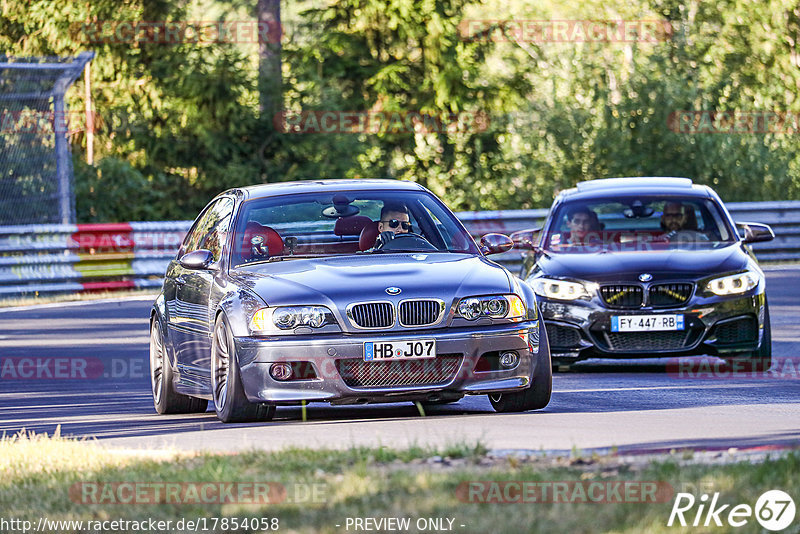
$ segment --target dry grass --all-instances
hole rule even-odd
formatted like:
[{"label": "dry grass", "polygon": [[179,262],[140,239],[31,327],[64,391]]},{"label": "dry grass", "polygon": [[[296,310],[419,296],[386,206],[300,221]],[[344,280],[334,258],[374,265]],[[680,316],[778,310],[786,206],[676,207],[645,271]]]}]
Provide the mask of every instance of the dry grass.
[{"label": "dry grass", "polygon": [[[279,518],[281,532],[344,532],[346,518],[383,517],[419,518],[453,518],[453,532],[700,532],[704,529],[666,527],[672,501],[643,504],[562,503],[477,504],[460,501],[456,490],[462,482],[478,480],[543,481],[639,480],[667,482],[677,491],[719,491],[721,503],[753,503],[765,490],[782,489],[795,497],[800,495],[800,455],[796,451],[754,464],[745,462],[722,465],[681,465],[684,454],[677,454],[674,460],[607,467],[589,457],[567,462],[505,460],[489,461],[481,444],[452,446],[444,450],[417,448],[404,450],[358,448],[344,451],[296,449],[273,453],[256,451],[238,454],[181,453],[173,451],[116,451],[103,448],[95,442],[22,434],[0,440],[0,518],[15,518],[36,521],[41,517],[60,520],[152,519],[168,521],[216,517]],[[107,484],[118,482],[160,483],[215,482],[274,482],[287,489],[287,500],[258,504],[168,504],[86,504],[70,495],[70,488],[80,482]],[[319,499],[296,497],[296,488],[309,488],[315,485],[320,488]],[[744,529],[714,528],[712,532],[751,532],[757,526],[753,520]],[[62,527],[58,532],[76,532],[75,528]],[[250,527],[236,532],[263,532]],[[206,532],[224,532],[223,528],[210,529]]]}]

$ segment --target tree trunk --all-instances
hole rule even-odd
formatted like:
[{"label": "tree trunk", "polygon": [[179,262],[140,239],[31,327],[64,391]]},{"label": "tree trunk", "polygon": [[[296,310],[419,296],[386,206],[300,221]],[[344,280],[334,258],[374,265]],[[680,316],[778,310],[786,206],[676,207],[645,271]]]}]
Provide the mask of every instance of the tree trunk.
[{"label": "tree trunk", "polygon": [[259,25],[259,79],[260,107],[262,118],[267,118],[271,121],[275,114],[281,110],[282,106],[281,69],[281,41],[282,31],[280,13],[280,0],[257,0],[257,17]]}]

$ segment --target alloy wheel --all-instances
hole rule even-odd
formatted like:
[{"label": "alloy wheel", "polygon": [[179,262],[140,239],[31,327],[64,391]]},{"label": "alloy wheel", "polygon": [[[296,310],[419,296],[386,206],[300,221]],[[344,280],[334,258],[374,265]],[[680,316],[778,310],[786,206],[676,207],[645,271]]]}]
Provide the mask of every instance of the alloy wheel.
[{"label": "alloy wheel", "polygon": [[164,348],[160,330],[157,322],[154,321],[151,326],[150,355],[151,381],[152,391],[156,405],[161,402],[164,374],[163,376],[164,366]]},{"label": "alloy wheel", "polygon": [[220,409],[224,407],[227,401],[228,391],[228,383],[230,363],[230,350],[227,332],[224,323],[220,322],[217,327],[215,332],[216,340],[212,357],[212,385],[215,405]]}]

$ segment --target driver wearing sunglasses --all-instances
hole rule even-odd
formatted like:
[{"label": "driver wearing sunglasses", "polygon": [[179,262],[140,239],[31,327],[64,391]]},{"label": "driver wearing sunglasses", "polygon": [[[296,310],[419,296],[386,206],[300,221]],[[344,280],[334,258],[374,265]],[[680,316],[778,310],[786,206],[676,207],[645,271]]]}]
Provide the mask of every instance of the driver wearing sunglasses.
[{"label": "driver wearing sunglasses", "polygon": [[412,228],[408,211],[405,205],[398,203],[385,203],[381,211],[380,220],[378,224],[379,236],[379,243],[385,243],[394,238],[395,235],[401,233],[409,233]]},{"label": "driver wearing sunglasses", "polygon": [[410,218],[406,207],[401,204],[390,204],[386,203],[382,209],[378,229],[380,233],[388,231],[395,234],[400,233],[406,233],[410,232],[411,228]]}]

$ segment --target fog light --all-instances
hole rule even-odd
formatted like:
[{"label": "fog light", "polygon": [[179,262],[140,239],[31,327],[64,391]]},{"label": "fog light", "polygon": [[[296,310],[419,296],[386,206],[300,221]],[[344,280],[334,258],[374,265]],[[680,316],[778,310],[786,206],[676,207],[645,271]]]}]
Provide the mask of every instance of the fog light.
[{"label": "fog light", "polygon": [[288,363],[282,362],[273,364],[270,369],[270,375],[276,380],[282,381],[289,380],[292,376],[292,367]]},{"label": "fog light", "polygon": [[500,354],[500,364],[505,368],[511,368],[517,365],[519,358],[518,354],[516,352],[512,352],[504,352]]}]

